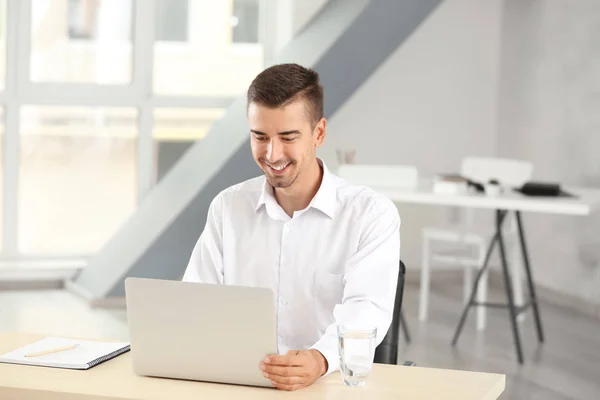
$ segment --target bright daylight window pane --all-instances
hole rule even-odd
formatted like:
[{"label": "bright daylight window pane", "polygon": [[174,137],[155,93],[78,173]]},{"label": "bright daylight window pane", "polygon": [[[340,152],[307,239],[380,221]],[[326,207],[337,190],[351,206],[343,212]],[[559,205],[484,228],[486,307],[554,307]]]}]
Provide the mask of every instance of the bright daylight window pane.
[{"label": "bright daylight window pane", "polygon": [[237,96],[245,90],[251,81],[263,68],[263,46],[258,42],[259,34],[259,0],[157,0],[155,41],[154,50],[154,90],[156,94],[173,95],[219,96]]},{"label": "bright daylight window pane", "polygon": [[21,110],[21,134],[19,204],[19,226],[18,230],[20,250],[26,253],[49,254],[85,254],[98,251],[133,211],[136,205],[137,111],[133,108],[116,108],[53,106],[24,106]]},{"label": "bright daylight window pane", "polygon": [[6,14],[6,0],[0,0],[0,90],[4,90],[5,86],[6,74],[6,26],[7,21]]},{"label": "bright daylight window pane", "polygon": [[4,168],[3,149],[4,137],[5,133],[4,112],[4,108],[0,108],[0,249],[3,248],[3,230],[2,228],[4,224],[3,215],[3,178]]},{"label": "bright daylight window pane", "polygon": [[133,0],[32,0],[31,53],[30,73],[32,81],[41,82],[94,83],[99,84],[126,84],[131,82],[132,64],[132,22]]},{"label": "bright daylight window pane", "polygon": [[154,128],[153,132],[154,146],[154,183],[158,182],[180,158],[186,150],[196,142],[204,138],[208,133],[213,123],[224,115],[226,109],[216,108],[159,108],[154,111]]}]

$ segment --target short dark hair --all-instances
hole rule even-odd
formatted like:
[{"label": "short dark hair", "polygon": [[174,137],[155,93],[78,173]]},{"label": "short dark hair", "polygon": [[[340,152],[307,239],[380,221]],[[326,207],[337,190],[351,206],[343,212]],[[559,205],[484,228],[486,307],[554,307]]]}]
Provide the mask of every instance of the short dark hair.
[{"label": "short dark hair", "polygon": [[319,120],[323,117],[323,88],[320,82],[318,73],[312,69],[306,68],[297,64],[289,63],[275,65],[266,69],[254,78],[247,92],[247,105],[254,103],[271,108],[278,108],[300,99],[305,100],[306,110],[312,121],[313,128]]}]

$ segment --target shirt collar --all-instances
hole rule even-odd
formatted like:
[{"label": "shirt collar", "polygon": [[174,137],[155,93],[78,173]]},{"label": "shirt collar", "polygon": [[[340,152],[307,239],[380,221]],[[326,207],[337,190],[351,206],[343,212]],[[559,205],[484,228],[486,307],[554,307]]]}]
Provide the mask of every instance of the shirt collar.
[{"label": "shirt collar", "polygon": [[[320,158],[316,158],[323,171],[323,175],[320,187],[307,208],[314,208],[319,210],[331,218],[333,218],[335,214],[335,209],[337,198],[337,191],[333,177],[326,165]],[[262,191],[256,206],[256,212],[264,205],[269,208],[275,206],[279,207],[274,195],[273,188],[265,178]]]},{"label": "shirt collar", "polygon": [[337,191],[333,177],[324,162],[320,159],[317,159],[323,170],[323,175],[321,184],[317,192],[308,206],[318,209],[331,218],[333,218],[335,214],[335,209],[337,198]]},{"label": "shirt collar", "polygon": [[261,194],[259,198],[258,202],[256,206],[256,211],[257,211],[262,207],[260,206],[266,205],[268,201],[269,203],[274,201],[276,204],[276,200],[274,195],[272,186],[267,181],[266,177],[263,177],[264,182]]}]

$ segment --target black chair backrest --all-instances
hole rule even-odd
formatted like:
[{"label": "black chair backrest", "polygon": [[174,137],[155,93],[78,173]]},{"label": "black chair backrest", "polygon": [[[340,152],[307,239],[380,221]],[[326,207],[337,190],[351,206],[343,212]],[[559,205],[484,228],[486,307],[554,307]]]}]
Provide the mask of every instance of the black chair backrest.
[{"label": "black chair backrest", "polygon": [[393,312],[393,318],[389,329],[383,340],[376,349],[374,359],[374,363],[389,364],[396,364],[398,357],[398,346],[400,329],[402,300],[403,296],[404,280],[406,269],[404,264],[401,260],[399,263],[399,272]]}]

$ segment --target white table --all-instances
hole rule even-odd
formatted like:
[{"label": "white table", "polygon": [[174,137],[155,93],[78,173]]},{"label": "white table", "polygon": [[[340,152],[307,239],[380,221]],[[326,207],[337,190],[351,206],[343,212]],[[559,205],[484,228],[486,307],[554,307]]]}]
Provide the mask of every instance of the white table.
[{"label": "white table", "polygon": [[[455,345],[464,325],[470,306],[480,306],[500,308],[508,308],[511,322],[518,361],[523,364],[522,348],[517,323],[517,316],[531,305],[535,319],[538,338],[540,342],[544,342],[544,337],[529,260],[521,216],[521,212],[529,212],[553,214],[583,216],[589,215],[594,208],[600,207],[600,189],[565,187],[564,191],[576,197],[538,197],[526,196],[513,191],[505,193],[496,197],[491,197],[481,193],[472,193],[456,195],[438,194],[433,191],[432,181],[423,180],[415,187],[371,187],[376,191],[388,197],[394,202],[474,208],[495,210],[496,214],[495,234],[489,245],[484,264],[477,274],[469,300],[465,306],[451,344]],[[515,302],[508,266],[501,226],[509,212],[515,212],[520,244],[530,297],[528,302],[522,305]],[[499,248],[508,304],[490,303],[479,303],[474,301],[475,294],[482,274],[487,269],[492,251],[496,243]]]},{"label": "white table", "polygon": [[416,188],[392,187],[371,187],[375,190],[385,195],[395,202],[475,208],[556,214],[585,216],[589,214],[594,207],[600,207],[600,189],[580,188],[575,187],[565,188],[565,191],[577,196],[576,198],[560,197],[554,198],[525,196],[515,192],[509,192],[497,197],[490,197],[483,194],[474,193],[457,195],[445,195],[434,193],[431,181],[422,180]]}]

